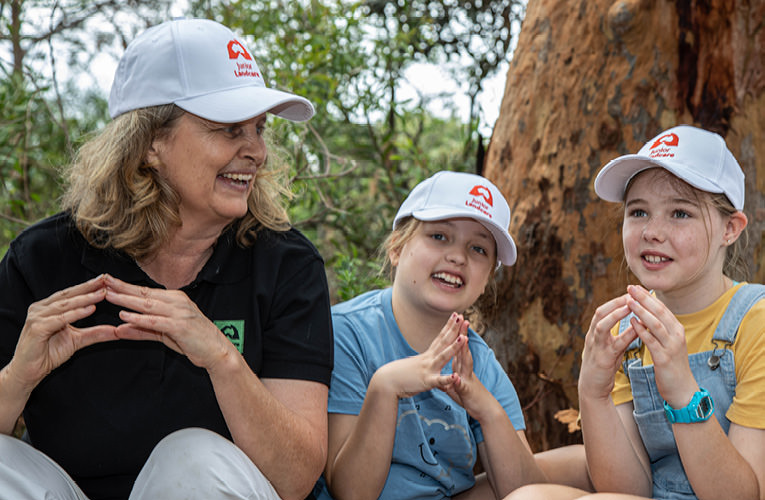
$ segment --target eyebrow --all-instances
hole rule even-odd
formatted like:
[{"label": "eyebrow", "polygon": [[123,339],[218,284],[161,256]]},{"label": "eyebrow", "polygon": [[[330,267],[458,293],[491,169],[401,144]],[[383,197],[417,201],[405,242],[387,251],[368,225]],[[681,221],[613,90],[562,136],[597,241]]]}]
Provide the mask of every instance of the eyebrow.
[{"label": "eyebrow", "polygon": [[[479,237],[485,239],[489,241],[493,241],[494,237],[492,233],[484,226],[477,221],[474,222],[478,223],[482,228],[476,230],[473,235],[475,237]],[[438,221],[424,221],[434,225],[446,225],[453,229],[456,229],[454,223],[448,220],[442,220]]]},{"label": "eyebrow", "polygon": [[[687,205],[698,208],[699,204],[685,198],[673,198],[669,203],[676,204]],[[639,198],[635,198],[625,203],[625,208],[635,204],[651,204],[647,200]]]}]

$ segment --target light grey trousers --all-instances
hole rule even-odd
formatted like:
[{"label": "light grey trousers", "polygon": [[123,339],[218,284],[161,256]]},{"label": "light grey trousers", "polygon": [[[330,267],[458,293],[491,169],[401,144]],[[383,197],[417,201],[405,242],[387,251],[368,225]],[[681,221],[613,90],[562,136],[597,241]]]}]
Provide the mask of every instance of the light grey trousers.
[{"label": "light grey trousers", "polygon": [[[211,431],[195,428],[190,428],[177,431],[167,436],[157,444],[138,476],[130,496],[130,500],[202,500],[215,499],[238,500],[279,500],[277,493],[269,482],[243,451],[227,439]],[[21,440],[5,435],[0,435],[0,490],[5,498],[24,500],[87,500],[86,496],[64,470],[47,456]]]}]

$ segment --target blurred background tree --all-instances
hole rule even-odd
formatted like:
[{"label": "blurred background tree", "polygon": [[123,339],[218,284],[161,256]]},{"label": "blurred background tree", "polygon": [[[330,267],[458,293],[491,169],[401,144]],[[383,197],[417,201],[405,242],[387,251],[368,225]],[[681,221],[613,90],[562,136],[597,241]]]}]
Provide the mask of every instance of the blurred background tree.
[{"label": "blurred background tree", "polygon": [[[477,171],[482,166],[484,141],[478,130],[482,124],[477,98],[485,82],[507,58],[524,11],[517,0],[490,2],[415,1],[411,2],[317,0],[248,2],[203,0],[90,1],[7,0],[0,2],[0,22],[9,29],[0,33],[0,79],[0,176],[0,253],[22,228],[57,209],[58,167],[66,162],[82,138],[108,120],[104,92],[97,87],[99,77],[92,69],[101,57],[117,60],[130,40],[148,26],[177,15],[215,19],[244,35],[270,86],[299,92],[313,102],[318,112],[308,124],[294,124],[272,119],[269,139],[291,166],[296,196],[290,209],[293,223],[313,240],[325,258],[334,299],[346,299],[386,281],[377,275],[376,249],[386,234],[398,204],[416,183],[438,170]],[[402,89],[407,86],[406,71],[413,63],[437,63],[453,80],[470,104],[467,119],[459,115],[453,95],[420,94],[407,98]],[[56,74],[64,59],[67,75]]]}]

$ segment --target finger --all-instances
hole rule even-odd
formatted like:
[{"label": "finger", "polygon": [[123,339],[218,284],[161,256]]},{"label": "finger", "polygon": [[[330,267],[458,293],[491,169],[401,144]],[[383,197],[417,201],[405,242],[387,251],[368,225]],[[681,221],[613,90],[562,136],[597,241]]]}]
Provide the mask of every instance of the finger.
[{"label": "finger", "polygon": [[632,317],[631,324],[642,341],[652,354],[653,357],[663,345],[658,338],[648,329],[636,319]]},{"label": "finger", "polygon": [[73,337],[75,341],[77,350],[98,343],[109,341],[118,340],[116,333],[116,327],[109,325],[98,325],[93,327],[81,328],[73,328]]},{"label": "finger", "polygon": [[447,346],[435,355],[434,360],[434,365],[439,368],[443,368],[447,364],[449,360],[456,356],[459,351],[464,343],[462,337],[458,336],[451,344]]},{"label": "finger", "polygon": [[437,352],[441,351],[455,340],[459,333],[459,326],[462,321],[462,316],[456,313],[452,313],[452,314],[438,335],[431,344],[431,347]]},{"label": "finger", "polygon": [[115,330],[115,335],[120,339],[126,340],[149,341],[153,341],[162,343],[168,347],[181,354],[185,354],[177,342],[169,335],[165,332],[141,329],[131,324],[124,324],[119,326]]},{"label": "finger", "polygon": [[451,388],[456,383],[458,383],[459,379],[459,375],[454,373],[447,375],[439,375],[435,378],[433,387],[445,391]]},{"label": "finger", "polygon": [[[641,286],[631,285],[628,289],[631,299],[639,303],[645,310],[649,312],[663,324],[669,324],[675,320],[675,316],[664,303]],[[650,330],[650,325],[647,326]]]},{"label": "finger", "polygon": [[629,346],[638,336],[636,331],[631,322],[634,321],[639,321],[633,317],[630,322],[630,324],[627,328],[614,338],[612,346],[615,354],[622,356]]},{"label": "finger", "polygon": [[136,298],[149,298],[157,300],[169,300],[168,298],[174,296],[173,292],[167,290],[156,288],[152,288],[144,286],[134,285],[123,281],[106,274],[105,281],[108,290],[113,291],[122,296],[128,296]]},{"label": "finger", "polygon": [[609,301],[597,308],[590,323],[590,331],[594,332],[601,335],[606,332],[610,332],[616,324],[629,314],[630,311],[627,305],[628,295],[624,294]]},{"label": "finger", "polygon": [[41,305],[49,305],[54,303],[88,294],[104,288],[105,284],[105,275],[100,275],[80,284],[57,291],[46,298],[36,302]]},{"label": "finger", "polygon": [[148,314],[129,311],[119,311],[119,317],[127,324],[138,329],[150,332],[156,332],[170,334],[174,330],[178,323],[175,319],[165,316]]},{"label": "finger", "polygon": [[647,309],[639,302],[633,299],[629,304],[631,309],[637,318],[632,318],[631,322],[636,330],[641,339],[645,341],[643,337],[650,337],[663,345],[668,341],[668,331],[663,321],[656,317],[652,312]]},{"label": "finger", "polygon": [[95,312],[96,308],[94,304],[90,303],[82,306],[71,307],[77,303],[88,302],[97,302],[103,299],[98,298],[99,295],[103,296],[103,291],[91,292],[94,297],[81,297],[76,299],[72,299],[73,303],[66,304],[67,309],[62,309],[62,304],[55,304],[42,307],[38,304],[33,304],[30,309],[24,329],[31,334],[47,338],[62,330],[72,323],[89,316]]},{"label": "finger", "polygon": [[166,295],[161,293],[161,290],[150,289],[144,287],[145,291],[141,291],[141,295],[125,294],[112,289],[107,289],[105,300],[115,305],[136,311],[141,313],[162,316],[170,316],[175,309],[175,305],[167,301]]}]

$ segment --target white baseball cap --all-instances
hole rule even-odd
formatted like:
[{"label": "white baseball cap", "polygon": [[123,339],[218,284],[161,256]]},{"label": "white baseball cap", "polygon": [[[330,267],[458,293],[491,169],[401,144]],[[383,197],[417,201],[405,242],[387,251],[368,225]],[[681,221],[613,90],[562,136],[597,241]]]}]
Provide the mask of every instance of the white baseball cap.
[{"label": "white baseball cap", "polygon": [[442,171],[421,182],[412,190],[400,207],[394,219],[393,226],[394,230],[403,218],[410,216],[422,221],[435,221],[453,218],[466,217],[476,220],[492,233],[496,243],[498,263],[510,266],[515,263],[517,254],[515,244],[508,231],[510,220],[510,209],[503,195],[495,185],[485,178],[474,174],[446,171]]},{"label": "white baseball cap", "polygon": [[308,99],[285,92],[268,88],[253,57],[244,44],[230,29],[212,20],[200,19],[175,19],[147,29],[129,44],[117,67],[109,99],[109,111],[112,118],[134,109],[172,103],[193,114],[212,121],[227,123],[241,122],[266,112],[294,121],[306,121],[314,115],[314,108]]},{"label": "white baseball cap", "polygon": [[737,210],[743,210],[745,194],[744,173],[733,155],[728,149],[723,138],[718,134],[688,125],[680,125],[665,131],[650,140],[635,154],[625,155],[610,161],[598,174],[594,183],[595,192],[601,198],[607,201],[618,202],[623,201],[626,188],[630,180],[641,171],[655,167],[663,168],[695,188],[712,193],[723,193]]}]

